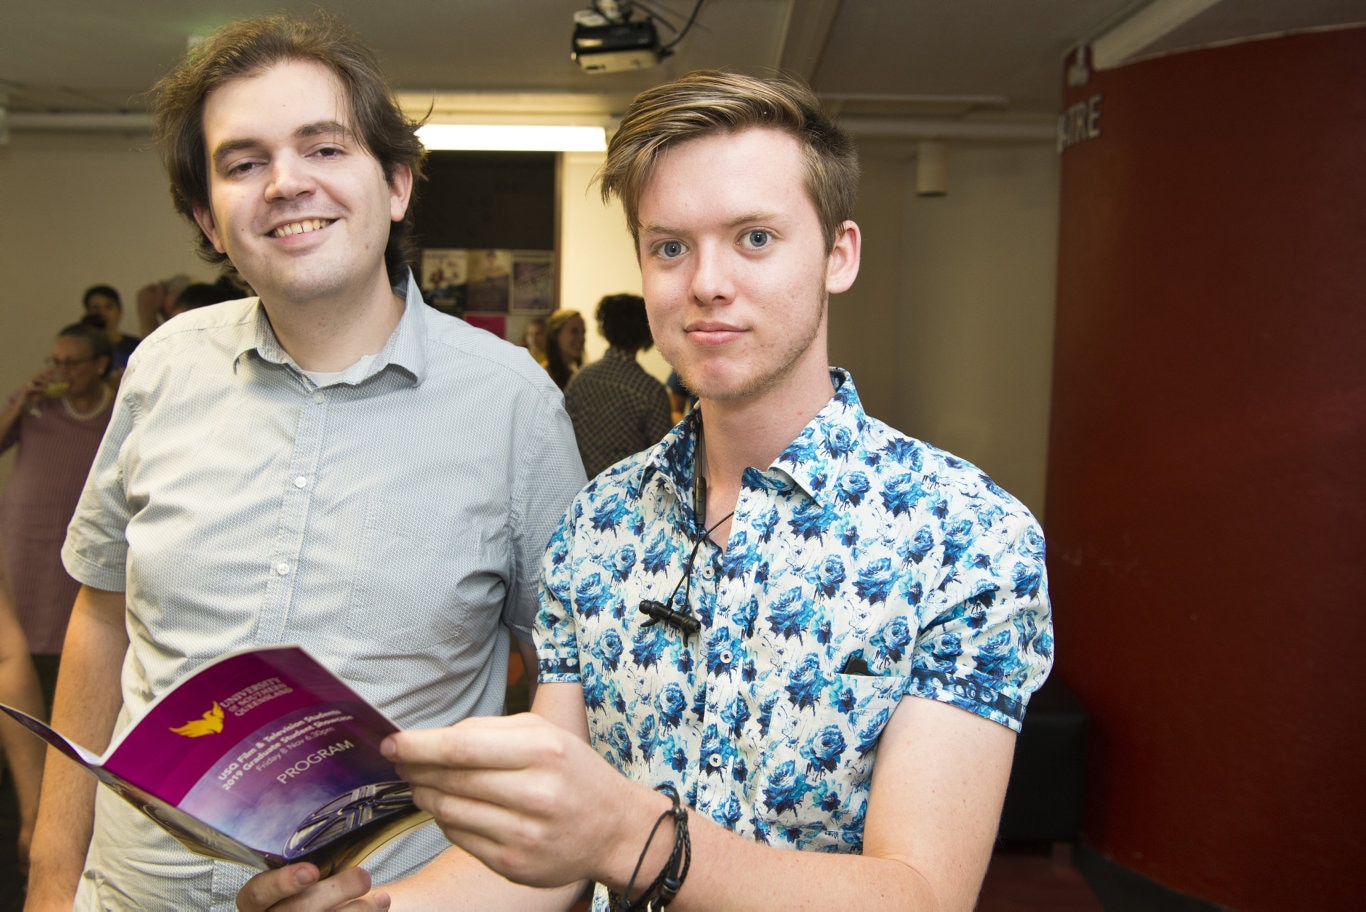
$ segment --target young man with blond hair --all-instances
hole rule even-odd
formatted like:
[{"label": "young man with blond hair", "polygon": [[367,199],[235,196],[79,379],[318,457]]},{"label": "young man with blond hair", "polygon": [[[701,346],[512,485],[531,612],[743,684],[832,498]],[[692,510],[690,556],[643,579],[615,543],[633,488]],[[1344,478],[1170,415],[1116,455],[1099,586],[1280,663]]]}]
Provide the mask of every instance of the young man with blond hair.
[{"label": "young man with blond hair", "polygon": [[[851,286],[858,272],[862,234],[851,216],[858,174],[856,153],[806,88],[786,81],[703,71],[647,91],[630,106],[608,151],[602,191],[622,200],[636,245],[654,342],[698,398],[697,409],[659,444],[596,478],[576,499],[546,552],[537,633],[540,682],[531,714],[393,735],[387,748],[455,847],[410,880],[383,886],[348,909],[565,909],[594,881],[594,908],[971,910],[991,853],[1018,730],[1027,702],[1051,665],[1052,641],[1041,530],[1025,508],[972,465],[891,429],[862,411],[850,374],[827,363],[827,299]],[[330,908],[363,895],[370,882],[358,869],[317,884],[306,866],[260,875],[240,898],[243,908]]]}]

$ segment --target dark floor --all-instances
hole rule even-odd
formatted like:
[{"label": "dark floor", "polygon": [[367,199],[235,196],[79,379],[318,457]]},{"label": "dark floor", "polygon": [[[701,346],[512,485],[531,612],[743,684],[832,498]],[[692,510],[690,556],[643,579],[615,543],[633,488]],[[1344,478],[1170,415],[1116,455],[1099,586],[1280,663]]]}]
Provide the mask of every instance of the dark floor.
[{"label": "dark floor", "polygon": [[23,905],[23,883],[18,875],[16,848],[18,824],[18,814],[13,785],[7,770],[0,770],[0,803],[0,912],[21,912]]},{"label": "dark floor", "polygon": [[977,912],[1107,912],[1072,860],[1070,846],[1064,846],[1054,850],[1047,846],[1012,846],[998,848],[989,867],[977,905]]}]

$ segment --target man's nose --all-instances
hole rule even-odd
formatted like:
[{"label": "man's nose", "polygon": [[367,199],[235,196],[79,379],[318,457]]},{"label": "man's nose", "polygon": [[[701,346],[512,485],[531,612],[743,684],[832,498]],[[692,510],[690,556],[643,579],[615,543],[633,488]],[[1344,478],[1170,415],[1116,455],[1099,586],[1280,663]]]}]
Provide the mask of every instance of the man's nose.
[{"label": "man's nose", "polygon": [[691,287],[693,295],[697,301],[704,304],[723,303],[733,298],[733,280],[727,251],[714,244],[701,244],[694,254]]},{"label": "man's nose", "polygon": [[267,199],[290,199],[309,191],[313,185],[305,162],[296,155],[279,155],[272,159],[270,167],[270,180],[267,190]]}]

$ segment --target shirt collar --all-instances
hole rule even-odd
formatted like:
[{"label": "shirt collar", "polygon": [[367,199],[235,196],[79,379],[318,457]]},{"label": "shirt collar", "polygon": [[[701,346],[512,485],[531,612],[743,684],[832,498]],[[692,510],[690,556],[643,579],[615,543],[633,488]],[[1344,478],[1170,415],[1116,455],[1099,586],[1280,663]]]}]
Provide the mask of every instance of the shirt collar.
[{"label": "shirt collar", "polygon": [[[833,366],[830,371],[834,395],[764,473],[747,470],[747,481],[772,487],[781,486],[782,482],[774,478],[774,471],[782,473],[814,499],[820,499],[822,492],[828,491],[840,464],[860,457],[861,441],[867,420],[850,372]],[[642,485],[656,475],[673,491],[675,497],[691,511],[697,436],[701,423],[700,413],[695,409],[650,451],[643,471]]]},{"label": "shirt collar", "polygon": [[773,463],[773,467],[784,471],[814,499],[819,499],[842,470],[844,464],[860,458],[867,419],[851,375],[842,368],[831,368],[830,374],[835,393],[822,409]]},{"label": "shirt collar", "polygon": [[[405,307],[398,323],[375,360],[366,379],[383,371],[391,365],[409,376],[414,386],[420,385],[427,373],[426,334],[423,330],[421,310],[426,306],[410,269],[404,280],[393,290],[405,297]],[[256,297],[254,324],[248,320],[239,339],[234,361],[234,367],[246,356],[254,352],[262,360],[300,370],[294,360],[282,346],[273,330],[264,307]]]}]

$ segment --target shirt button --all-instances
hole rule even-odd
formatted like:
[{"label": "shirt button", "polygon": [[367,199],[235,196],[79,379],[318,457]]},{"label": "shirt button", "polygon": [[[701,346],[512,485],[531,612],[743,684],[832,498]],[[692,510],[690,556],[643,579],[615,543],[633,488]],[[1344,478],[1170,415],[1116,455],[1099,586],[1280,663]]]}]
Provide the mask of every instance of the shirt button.
[{"label": "shirt button", "polygon": [[719,768],[722,763],[722,759],[721,755],[717,753],[714,753],[709,756],[707,762],[713,768]]},{"label": "shirt button", "polygon": [[300,488],[301,489],[307,486],[308,482],[307,478],[301,475],[295,478],[293,482],[296,488]]},{"label": "shirt button", "polygon": [[712,567],[708,566],[702,569],[702,575],[704,579],[711,580],[714,576],[714,571]]},{"label": "shirt button", "polygon": [[730,664],[733,658],[732,652],[728,650],[723,650],[719,655],[720,662],[723,664]]},{"label": "shirt button", "polygon": [[288,574],[290,570],[290,565],[286,562],[283,561],[276,564],[275,569],[278,575],[284,576]]},{"label": "shirt button", "polygon": [[320,391],[315,391],[312,398],[314,403],[321,404],[325,401],[325,394]]}]

